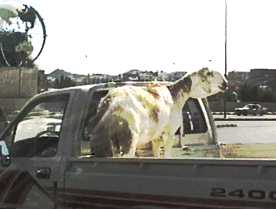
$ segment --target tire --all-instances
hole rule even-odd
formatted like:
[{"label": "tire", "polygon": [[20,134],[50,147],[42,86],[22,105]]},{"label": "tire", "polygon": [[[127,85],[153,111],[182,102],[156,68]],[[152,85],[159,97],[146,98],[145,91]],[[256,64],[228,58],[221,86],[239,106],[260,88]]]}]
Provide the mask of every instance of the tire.
[{"label": "tire", "polygon": [[247,116],[249,114],[246,112],[241,113],[245,116]]}]

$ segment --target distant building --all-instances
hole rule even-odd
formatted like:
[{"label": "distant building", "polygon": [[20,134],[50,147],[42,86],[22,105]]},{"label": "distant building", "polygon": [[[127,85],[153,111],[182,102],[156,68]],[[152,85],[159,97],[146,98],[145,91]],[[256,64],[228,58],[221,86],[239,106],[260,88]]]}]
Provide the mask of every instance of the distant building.
[{"label": "distant building", "polygon": [[172,72],[167,75],[169,76],[167,76],[169,81],[174,81],[179,79],[184,76],[187,72],[183,71],[175,71],[177,72]]},{"label": "distant building", "polygon": [[131,70],[122,74],[122,80],[125,81],[133,81],[131,80],[135,81],[139,81],[140,79],[140,73],[141,71],[136,69],[132,69],[134,70]]},{"label": "distant building", "polygon": [[276,69],[265,69],[259,68],[257,69],[251,69],[250,72],[250,77],[264,77],[268,78],[271,77],[275,77],[276,79]]},{"label": "distant building", "polygon": [[250,72],[245,72],[233,71],[228,73],[229,86],[232,87],[240,86],[241,85],[245,83],[252,86],[269,86],[269,83],[274,82],[276,79],[276,69],[265,69],[260,68],[256,69],[251,69]]},{"label": "distant building", "polygon": [[70,77],[71,79],[72,74],[65,71],[66,70],[59,69],[57,69],[55,70],[49,74],[48,73],[48,77],[54,78],[60,80],[61,80],[62,76],[63,78],[67,77]]},{"label": "distant building", "polygon": [[169,76],[168,73],[164,72],[165,71],[162,71],[158,72],[157,80],[160,81],[168,81],[169,80]]},{"label": "distant building", "polygon": [[273,89],[273,91],[276,91],[276,69],[263,69],[259,68],[261,69],[251,69],[250,74],[250,76],[247,82],[248,84],[260,87],[261,88],[263,88],[264,87]]},{"label": "distant building", "polygon": [[275,80],[276,78],[276,69],[251,69],[250,72],[250,77],[249,79],[253,81],[251,82],[260,82],[264,81]]},{"label": "distant building", "polygon": [[104,83],[113,81],[113,76],[104,74],[92,74],[89,79],[89,83],[95,84],[96,83]]},{"label": "distant building", "polygon": [[260,69],[251,69],[250,71],[249,78],[248,78],[246,83],[249,85],[254,86],[258,86],[258,87],[262,86],[266,86],[270,87],[275,86],[276,76],[276,69],[264,69],[258,68]]},{"label": "distant building", "polygon": [[142,71],[135,69],[134,69],[122,74],[122,80],[125,81],[150,81],[157,80],[158,76],[158,72],[148,71]]}]

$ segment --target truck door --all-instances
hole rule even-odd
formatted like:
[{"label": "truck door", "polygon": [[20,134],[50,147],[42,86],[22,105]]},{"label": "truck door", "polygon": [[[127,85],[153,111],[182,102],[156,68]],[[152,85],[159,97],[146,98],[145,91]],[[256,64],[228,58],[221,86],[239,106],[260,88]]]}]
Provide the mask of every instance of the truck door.
[{"label": "truck door", "polygon": [[11,165],[7,168],[0,167],[0,170],[13,168],[15,167],[27,172],[43,186],[50,191],[63,187],[63,178],[61,178],[63,171],[60,161],[62,160],[60,147],[62,146],[62,138],[64,126],[64,121],[66,120],[65,113],[68,106],[69,97],[68,93],[63,95],[45,96],[34,100],[26,106],[2,137],[10,146],[11,160]]}]

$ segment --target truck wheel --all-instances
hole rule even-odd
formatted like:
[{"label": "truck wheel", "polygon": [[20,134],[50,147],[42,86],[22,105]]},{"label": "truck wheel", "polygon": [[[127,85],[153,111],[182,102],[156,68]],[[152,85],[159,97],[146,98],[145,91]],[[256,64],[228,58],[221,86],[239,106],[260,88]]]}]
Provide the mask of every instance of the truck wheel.
[{"label": "truck wheel", "polygon": [[243,112],[243,115],[246,116],[247,116],[247,112]]}]

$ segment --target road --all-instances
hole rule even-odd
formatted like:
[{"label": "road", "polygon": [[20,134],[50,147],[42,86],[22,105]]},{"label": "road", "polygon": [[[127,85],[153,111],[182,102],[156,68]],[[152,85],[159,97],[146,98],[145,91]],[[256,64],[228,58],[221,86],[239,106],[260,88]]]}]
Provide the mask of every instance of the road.
[{"label": "road", "polygon": [[[225,127],[217,128],[218,136],[218,140],[223,143],[230,144],[241,143],[245,144],[262,143],[276,143],[276,121],[233,121],[227,120],[229,121],[215,121],[216,125],[225,125],[225,124],[229,125],[234,125],[237,127]],[[267,118],[275,118],[275,116],[270,116],[268,117],[264,117]],[[240,117],[243,118],[253,118],[249,116],[247,117]],[[231,117],[229,118],[233,117],[235,116],[229,116]]]},{"label": "road", "polygon": [[[227,114],[227,119],[232,119],[230,118],[239,119],[275,119],[276,121],[276,115],[271,115],[255,116],[250,115],[248,116],[238,116],[233,114],[229,114],[228,116]],[[222,114],[217,114],[212,116],[215,118],[224,118],[224,115]]]}]

